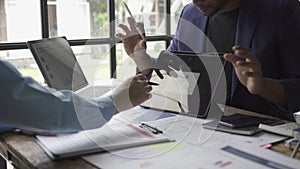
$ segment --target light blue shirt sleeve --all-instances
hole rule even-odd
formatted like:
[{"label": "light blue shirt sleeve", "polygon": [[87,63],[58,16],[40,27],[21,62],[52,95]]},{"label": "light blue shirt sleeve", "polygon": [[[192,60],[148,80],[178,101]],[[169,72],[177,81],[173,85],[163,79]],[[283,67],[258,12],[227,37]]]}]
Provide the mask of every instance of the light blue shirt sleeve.
[{"label": "light blue shirt sleeve", "polygon": [[100,127],[110,120],[115,113],[116,110],[113,101],[108,97],[102,97],[92,100],[81,97],[69,90],[58,91],[41,85],[37,82],[30,78],[23,77],[10,63],[0,60],[0,101],[1,105],[0,110],[0,131],[16,128],[31,131],[40,132],[44,131],[51,132],[73,132]]}]

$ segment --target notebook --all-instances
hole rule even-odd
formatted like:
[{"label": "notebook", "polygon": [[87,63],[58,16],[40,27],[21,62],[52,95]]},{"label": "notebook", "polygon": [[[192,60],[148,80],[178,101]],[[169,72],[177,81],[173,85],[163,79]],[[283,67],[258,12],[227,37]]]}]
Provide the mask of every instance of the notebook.
[{"label": "notebook", "polygon": [[62,134],[55,136],[36,136],[37,142],[43,149],[50,158],[54,160],[75,157],[88,154],[101,152],[118,150],[126,148],[130,148],[145,145],[166,142],[175,141],[175,140],[168,138],[165,134],[155,133],[137,124],[115,124],[113,125],[106,125],[100,128],[78,132],[79,133],[66,134]]},{"label": "notebook", "polygon": [[53,38],[48,38],[37,40],[27,42],[27,45],[32,53],[34,58],[37,63],[48,86],[55,89],[60,90],[69,89],[67,90],[72,90],[79,95],[91,98],[100,96],[107,92],[111,89],[111,85],[107,84],[106,85],[100,84],[90,85],[87,80],[74,54],[70,45],[65,37],[57,37]]},{"label": "notebook", "polygon": [[[161,72],[165,79],[160,79],[154,71],[151,76],[151,81],[160,84],[157,86],[152,86],[152,98],[140,105],[145,108],[152,109],[195,117],[204,118],[208,117],[209,110],[213,100],[214,103],[224,103],[226,98],[226,87],[225,90],[218,86],[220,84],[226,84],[226,78],[224,72],[225,61],[220,53],[193,53],[169,51],[161,51],[155,67],[161,68]],[[222,89],[217,91],[216,88]],[[177,71],[176,68],[180,68]]]}]

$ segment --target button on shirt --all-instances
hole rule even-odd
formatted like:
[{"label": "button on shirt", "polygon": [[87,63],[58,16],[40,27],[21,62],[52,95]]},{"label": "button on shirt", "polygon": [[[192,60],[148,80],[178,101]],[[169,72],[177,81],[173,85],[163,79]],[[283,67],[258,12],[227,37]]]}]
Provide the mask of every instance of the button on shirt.
[{"label": "button on shirt", "polygon": [[24,77],[19,73],[17,69],[8,62],[0,60],[0,110],[0,132],[10,130],[16,128],[29,131],[40,132],[46,131],[49,132],[74,132],[86,129],[90,129],[100,127],[112,118],[116,110],[112,100],[108,97],[102,97],[92,100],[81,97],[69,90],[58,91],[51,88],[45,87],[36,82],[32,78]]}]

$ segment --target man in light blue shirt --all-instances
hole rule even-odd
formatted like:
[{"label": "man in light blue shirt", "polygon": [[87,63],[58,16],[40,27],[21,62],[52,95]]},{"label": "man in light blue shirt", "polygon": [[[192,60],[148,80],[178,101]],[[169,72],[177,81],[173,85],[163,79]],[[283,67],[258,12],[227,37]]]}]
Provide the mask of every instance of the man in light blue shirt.
[{"label": "man in light blue shirt", "polygon": [[16,129],[16,128],[27,131],[36,132],[48,132],[52,133],[63,132],[73,132],[100,127],[110,120],[114,114],[133,107],[143,102],[152,96],[148,93],[153,89],[148,84],[144,75],[140,74],[128,79],[114,89],[110,95],[106,97],[100,97],[93,100],[84,98],[77,95],[71,91],[67,90],[58,91],[41,85],[39,83],[28,77],[23,77],[17,69],[8,62],[0,60],[0,117],[0,132]]}]

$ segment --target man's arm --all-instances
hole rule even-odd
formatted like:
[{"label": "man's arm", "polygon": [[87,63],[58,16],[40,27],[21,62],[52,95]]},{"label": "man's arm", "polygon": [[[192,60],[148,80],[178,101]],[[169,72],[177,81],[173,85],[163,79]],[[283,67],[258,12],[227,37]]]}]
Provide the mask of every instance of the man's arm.
[{"label": "man's arm", "polygon": [[[104,97],[91,100],[83,98],[68,90],[59,91],[42,86],[31,78],[25,78],[10,64],[8,62],[0,61],[0,81],[1,85],[0,92],[1,93],[0,100],[1,104],[0,119],[0,124],[5,124],[13,128],[17,128],[29,131],[40,132],[73,132],[100,127],[110,120],[116,111],[122,111],[137,105],[148,99],[150,96],[151,86],[147,85],[144,77],[136,76],[125,81],[117,88],[121,88],[123,90],[114,91],[111,97]],[[123,100],[130,105],[125,105],[117,102],[113,99],[123,95],[128,96],[129,101]]]},{"label": "man's arm", "polygon": [[[263,77],[260,63],[258,61],[249,48],[244,47],[240,46],[235,46],[232,48],[236,57],[232,54],[224,54],[225,59],[232,63],[239,81],[246,87],[251,94],[258,95],[274,103],[286,108],[287,106],[287,97],[284,89],[281,83],[277,80]],[[237,58],[237,56],[241,58]]]},{"label": "man's arm", "polygon": [[0,61],[0,75],[1,86],[0,90],[1,95],[0,100],[2,107],[0,112],[1,114],[1,122],[15,128],[20,128],[25,130],[36,131],[66,132],[70,132],[99,127],[106,123],[114,115],[115,109],[113,102],[108,98],[102,98],[97,101],[88,100],[83,98],[68,90],[62,91],[58,91],[48,88],[42,86],[31,78],[25,78],[11,65],[8,62]]},{"label": "man's arm", "polygon": [[300,43],[300,2],[297,0],[288,0],[284,1],[281,1],[280,8],[277,9],[276,13],[278,13],[280,17],[275,19],[278,23],[277,41],[274,43],[278,44],[278,47],[272,50],[278,52],[273,57],[280,63],[280,67],[276,69],[282,70],[281,71],[280,79],[273,79],[262,77],[261,66],[254,55],[252,53],[250,49],[242,47],[234,47],[235,54],[243,58],[245,60],[239,60],[231,54],[225,55],[225,58],[231,62],[235,68],[235,70],[240,81],[252,94],[256,94],[276,104],[286,108],[287,112],[290,113],[300,110],[300,105],[297,98],[300,93],[299,87],[300,83],[300,73],[299,69],[300,61],[299,53]]}]

